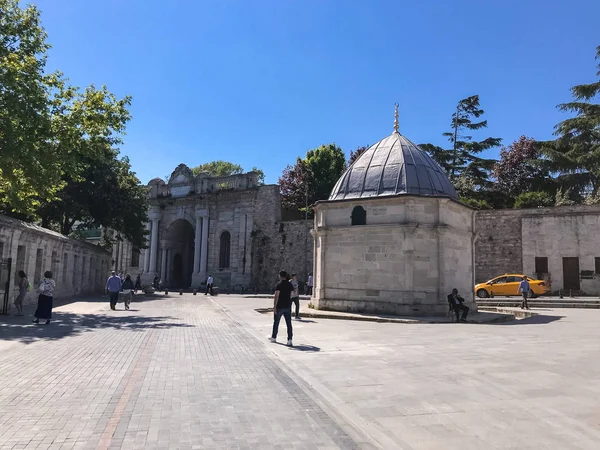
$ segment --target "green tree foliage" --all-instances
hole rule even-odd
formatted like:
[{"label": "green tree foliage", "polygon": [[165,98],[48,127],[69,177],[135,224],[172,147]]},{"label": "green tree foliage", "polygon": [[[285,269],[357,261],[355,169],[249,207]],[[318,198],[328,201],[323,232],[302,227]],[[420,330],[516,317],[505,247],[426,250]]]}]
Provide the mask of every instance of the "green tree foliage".
[{"label": "green tree foliage", "polygon": [[40,14],[35,6],[20,7],[17,0],[0,0],[0,150],[0,208],[3,212],[28,220],[41,220],[43,224],[69,234],[76,224],[112,227],[140,247],[144,244],[143,228],[147,208],[145,190],[131,171],[128,159],[118,159],[119,147],[129,119],[130,96],[119,100],[104,86],[99,89],[91,86],[82,91],[68,84],[68,80],[59,73],[45,74],[48,46],[46,42],[46,34],[40,23]]},{"label": "green tree foliage", "polygon": [[[194,175],[204,172],[215,177],[227,176],[244,173],[244,170],[242,166],[231,162],[221,160],[217,160],[196,166],[191,169]],[[251,170],[258,173],[258,180],[259,184],[264,184],[265,176],[264,172],[256,167],[253,167]]]},{"label": "green tree foliage", "polygon": [[39,211],[43,226],[59,229],[61,233],[68,235],[75,231],[74,226],[78,225],[78,230],[102,227],[115,230],[117,236],[128,239],[136,248],[144,248],[146,243],[146,232],[143,225],[147,220],[147,191],[132,171],[128,158],[118,158],[118,151],[108,148],[101,152],[80,157],[86,167],[76,179],[65,174],[65,186],[58,194],[58,198],[43,205]]},{"label": "green tree foliage", "polygon": [[555,201],[554,197],[551,193],[544,191],[535,191],[531,192],[523,192],[518,195],[515,199],[514,204],[514,208],[533,208],[554,206]]},{"label": "green tree foliage", "polygon": [[493,171],[493,176],[496,182],[496,188],[505,195],[511,198],[515,198],[520,194],[526,192],[533,192],[543,190],[549,192],[549,196],[553,196],[554,190],[553,182],[544,161],[539,159],[542,157],[537,144],[534,139],[521,136],[519,140],[515,141],[510,145],[501,149],[499,161],[495,163]]},{"label": "green tree foliage", "polygon": [[328,198],[335,184],[346,168],[345,156],[343,150],[334,144],[328,144],[308,151],[305,158],[298,158],[294,166],[289,165],[285,168],[279,181],[282,198],[282,206],[287,209],[301,211],[306,210],[306,204],[311,205],[320,200],[324,200]]},{"label": "green tree foliage", "polygon": [[448,150],[432,144],[422,144],[421,148],[429,153],[447,173],[461,196],[467,198],[479,198],[484,195],[481,191],[489,190],[493,187],[489,178],[495,162],[494,160],[486,159],[479,156],[483,151],[499,146],[501,142],[500,138],[489,137],[481,141],[475,141],[469,133],[487,128],[487,120],[474,121],[484,115],[484,110],[480,108],[479,96],[475,95],[459,101],[456,109],[451,119],[451,131],[442,134],[447,137],[452,146]]},{"label": "green tree foliage", "polygon": [[191,169],[194,175],[204,172],[216,177],[223,176],[228,176],[236,174],[241,174],[245,172],[242,166],[227,161],[219,160],[199,165]]},{"label": "green tree foliage", "polygon": [[[572,87],[571,91],[574,101],[559,105],[559,109],[566,112],[575,113],[575,117],[564,120],[555,126],[555,134],[559,137],[553,141],[544,143],[542,150],[550,162],[550,168],[553,172],[558,174],[558,182],[564,192],[571,191],[570,197],[581,200],[587,195],[599,193],[600,187],[600,104],[592,102],[600,96],[600,62],[596,73],[598,80],[588,84],[583,84]],[[600,45],[596,50],[596,59],[600,61]]]},{"label": "green tree foliage", "polygon": [[63,88],[59,73],[46,74],[45,69],[49,46],[46,42],[46,34],[40,23],[40,14],[35,6],[20,7],[18,0],[0,0],[0,202],[3,208],[13,212],[17,215],[31,216],[38,198],[50,198],[60,186],[61,169],[68,160],[68,155],[62,154],[55,144],[52,134],[53,113],[60,105],[55,93]]}]

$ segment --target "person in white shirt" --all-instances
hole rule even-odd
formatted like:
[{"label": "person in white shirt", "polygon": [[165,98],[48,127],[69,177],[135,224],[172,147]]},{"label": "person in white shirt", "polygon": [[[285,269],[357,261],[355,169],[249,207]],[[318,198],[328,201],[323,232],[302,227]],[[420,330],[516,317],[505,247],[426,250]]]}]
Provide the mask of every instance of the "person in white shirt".
[{"label": "person in white shirt", "polygon": [[207,279],[206,286],[206,290],[205,295],[208,295],[209,291],[212,296],[213,281],[214,282],[212,275],[209,275]]},{"label": "person in white shirt", "polygon": [[522,294],[523,300],[521,305],[521,309],[530,309],[528,306],[528,297],[531,291],[530,284],[526,276],[525,278],[525,275],[520,283],[518,290],[519,291],[517,292]]}]

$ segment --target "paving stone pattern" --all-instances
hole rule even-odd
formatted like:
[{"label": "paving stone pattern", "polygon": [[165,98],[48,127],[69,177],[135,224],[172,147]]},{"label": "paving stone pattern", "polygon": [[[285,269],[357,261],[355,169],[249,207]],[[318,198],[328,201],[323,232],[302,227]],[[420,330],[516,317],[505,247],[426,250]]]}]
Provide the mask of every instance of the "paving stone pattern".
[{"label": "paving stone pattern", "polygon": [[111,312],[105,303],[76,303],[58,308],[51,326],[33,326],[27,318],[0,319],[0,449],[338,449],[359,448],[358,444],[313,400],[315,393],[310,394],[285,373],[265,351],[265,346],[202,296],[184,296],[134,303],[131,311]]}]

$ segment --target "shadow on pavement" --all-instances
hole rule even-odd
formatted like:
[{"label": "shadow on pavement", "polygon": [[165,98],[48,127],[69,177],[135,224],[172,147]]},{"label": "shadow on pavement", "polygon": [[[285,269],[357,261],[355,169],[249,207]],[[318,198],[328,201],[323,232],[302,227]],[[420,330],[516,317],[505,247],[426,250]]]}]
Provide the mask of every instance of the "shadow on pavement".
[{"label": "shadow on pavement", "polygon": [[487,325],[502,325],[507,326],[522,325],[526,325],[547,324],[552,322],[557,321],[565,317],[566,316],[559,316],[543,315],[539,314],[528,318],[512,320],[504,322],[493,322],[485,324]]},{"label": "shadow on pavement", "polygon": [[33,324],[30,317],[25,316],[16,321],[0,323],[0,340],[17,341],[27,344],[42,340],[56,340],[90,331],[109,328],[118,330],[123,329],[135,331],[142,331],[148,329],[165,329],[177,327],[192,327],[192,325],[181,323],[177,319],[166,316],[145,317],[131,316],[122,316],[99,314],[81,314],[59,312],[53,312],[51,324],[45,325],[42,319],[39,325]]},{"label": "shadow on pavement", "polygon": [[294,351],[311,352],[317,352],[321,351],[320,347],[318,347],[310,345],[301,344],[299,345],[294,345],[294,346],[289,348],[289,349]]}]

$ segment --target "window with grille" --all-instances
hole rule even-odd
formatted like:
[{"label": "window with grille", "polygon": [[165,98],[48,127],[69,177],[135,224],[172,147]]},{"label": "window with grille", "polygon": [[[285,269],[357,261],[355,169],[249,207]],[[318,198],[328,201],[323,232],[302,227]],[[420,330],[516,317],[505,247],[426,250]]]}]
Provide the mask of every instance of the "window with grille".
[{"label": "window with grille", "polygon": [[230,268],[230,250],[231,236],[228,231],[223,231],[220,238],[219,268]]}]

